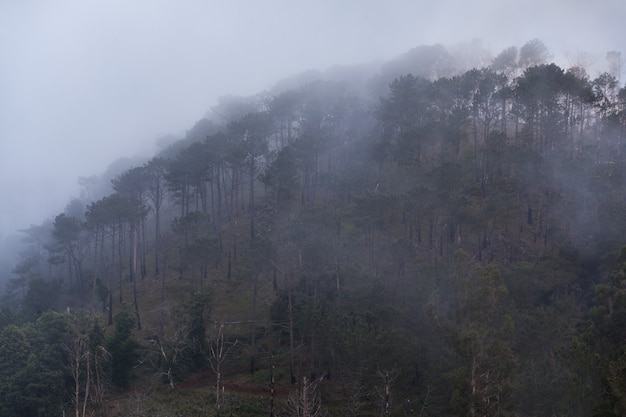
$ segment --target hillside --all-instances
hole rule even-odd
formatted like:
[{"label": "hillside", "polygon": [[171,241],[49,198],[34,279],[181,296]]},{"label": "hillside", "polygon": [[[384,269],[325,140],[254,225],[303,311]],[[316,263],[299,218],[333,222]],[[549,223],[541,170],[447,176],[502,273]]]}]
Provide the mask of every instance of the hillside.
[{"label": "hillside", "polygon": [[278,83],[275,94],[225,98],[181,139],[147,161],[122,171],[107,185],[93,183],[89,199],[72,201],[55,219],[27,230],[28,249],[17,259],[0,318],[0,364],[6,377],[0,382],[1,416],[77,414],[103,416],[192,415],[483,416],[623,415],[626,410],[623,314],[626,310],[625,188],[626,91],[615,74],[604,73],[591,80],[582,67],[563,69],[548,61],[547,49],[536,39],[523,47],[506,49],[487,66],[462,71],[442,46],[416,48],[375,70],[373,65],[307,74]]}]

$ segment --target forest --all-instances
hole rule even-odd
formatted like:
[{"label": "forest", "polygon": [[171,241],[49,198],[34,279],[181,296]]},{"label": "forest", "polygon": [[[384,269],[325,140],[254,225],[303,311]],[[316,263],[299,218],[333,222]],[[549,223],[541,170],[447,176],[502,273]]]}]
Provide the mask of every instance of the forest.
[{"label": "forest", "polygon": [[424,416],[626,416],[626,88],[620,85],[621,55],[613,50],[606,55],[609,71],[591,77],[583,66],[564,68],[550,62],[550,52],[536,38],[520,47],[508,47],[482,67],[460,68],[450,51],[440,45],[416,47],[374,72],[356,67],[296,76],[252,97],[227,96],[182,136],[145,161],[82,180],[84,195],[69,202],[64,211],[23,232],[25,246],[15,263],[0,310],[0,416]]}]

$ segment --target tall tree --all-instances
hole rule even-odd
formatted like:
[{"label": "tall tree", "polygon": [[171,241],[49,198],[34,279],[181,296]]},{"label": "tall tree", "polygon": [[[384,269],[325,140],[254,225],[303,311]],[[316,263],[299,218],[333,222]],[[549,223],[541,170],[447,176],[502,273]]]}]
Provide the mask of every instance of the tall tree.
[{"label": "tall tree", "polygon": [[519,51],[519,64],[522,69],[526,69],[533,66],[543,65],[547,63],[551,57],[549,51],[545,45],[541,40],[535,38],[529,41],[522,46]]},{"label": "tall tree", "polygon": [[206,183],[211,180],[211,160],[209,157],[209,151],[206,140],[201,142],[196,142],[187,147],[182,149],[174,159],[170,160],[165,178],[172,195],[181,209],[179,217],[183,217],[191,211],[198,211],[207,212],[208,206]]},{"label": "tall tree", "polygon": [[[136,322],[139,329],[142,327],[138,303],[137,287],[138,271],[140,271],[142,279],[145,275],[145,252],[143,248],[145,247],[144,236],[144,220],[148,211],[145,206],[144,201],[144,195],[146,194],[148,177],[144,166],[134,168],[125,172],[113,180],[113,187],[122,197],[121,215],[129,227],[130,254],[129,259],[129,277],[133,287],[133,301],[135,308]],[[139,259],[139,252],[141,249],[142,255]]]},{"label": "tall tree", "polygon": [[111,381],[117,388],[127,388],[130,382],[130,375],[139,356],[138,352],[139,344],[132,335],[132,329],[134,325],[134,321],[131,314],[125,309],[121,309],[115,316],[115,326],[113,331],[107,338],[105,343],[107,349],[111,356]]},{"label": "tall tree", "polygon": [[161,234],[161,209],[166,191],[166,184],[165,177],[167,170],[167,163],[165,159],[161,158],[152,158],[145,166],[147,181],[147,197],[154,213],[154,220],[155,224],[154,235],[154,274],[159,276],[160,272]]},{"label": "tall tree", "polygon": [[394,162],[404,164],[415,164],[419,166],[422,162],[424,145],[427,143],[429,130],[431,126],[430,101],[431,82],[409,75],[399,77],[391,83],[388,97],[382,98],[378,113],[382,128],[383,142],[385,148]]},{"label": "tall tree", "polygon": [[248,209],[250,212],[250,238],[254,240],[255,232],[255,215],[256,211],[255,198],[255,185],[259,171],[259,166],[263,163],[262,158],[266,155],[268,148],[268,138],[271,132],[271,120],[266,112],[258,112],[247,114],[237,121],[229,124],[229,133],[234,144],[238,149],[242,165],[249,175],[249,188]]},{"label": "tall tree", "polygon": [[566,121],[564,101],[567,83],[564,71],[554,63],[549,65],[541,65],[528,68],[518,80],[515,89],[516,100],[523,110],[522,116],[525,122],[524,129],[527,145],[540,152],[552,150],[565,136]]},{"label": "tall tree", "polygon": [[83,262],[86,255],[87,246],[86,243],[86,234],[84,233],[83,224],[80,220],[74,217],[69,217],[62,213],[55,217],[54,223],[53,236],[59,246],[59,250],[63,253],[63,260],[67,263],[68,269],[68,274],[70,281],[74,279],[80,292],[84,294],[85,286],[83,272]]},{"label": "tall tree", "polygon": [[514,46],[511,46],[501,51],[493,60],[491,64],[491,69],[499,73],[504,74],[507,78],[512,79],[516,74],[516,70],[518,63],[518,48]]},{"label": "tall tree", "polygon": [[514,328],[513,319],[508,313],[507,297],[508,291],[499,270],[494,264],[474,270],[468,263],[467,255],[461,251],[457,251],[454,256],[454,269],[451,274],[456,310],[451,312],[454,323],[454,349],[461,360],[461,368],[450,375],[463,376],[455,382],[456,386],[452,401],[454,407],[469,416],[495,416],[505,414],[512,406],[510,389],[515,368],[515,357],[512,346]]}]

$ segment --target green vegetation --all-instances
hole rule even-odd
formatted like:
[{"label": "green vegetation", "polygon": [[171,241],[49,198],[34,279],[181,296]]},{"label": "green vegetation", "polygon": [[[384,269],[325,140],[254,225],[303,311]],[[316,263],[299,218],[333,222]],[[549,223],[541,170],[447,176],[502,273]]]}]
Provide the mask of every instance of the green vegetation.
[{"label": "green vegetation", "polygon": [[[0,414],[42,416],[73,413],[77,416],[212,415],[237,416],[406,416],[620,416],[626,414],[626,215],[626,93],[613,73],[590,79],[580,67],[565,70],[546,62],[547,51],[536,39],[518,50],[511,47],[494,59],[492,66],[439,77],[426,61],[388,63],[372,88],[391,75],[385,95],[375,98],[336,81],[319,81],[257,100],[233,99],[193,126],[182,140],[143,165],[126,170],[112,181],[114,193],[71,204],[51,222],[27,231],[31,244],[17,262],[0,317]],[[437,48],[438,63],[446,52]]]}]

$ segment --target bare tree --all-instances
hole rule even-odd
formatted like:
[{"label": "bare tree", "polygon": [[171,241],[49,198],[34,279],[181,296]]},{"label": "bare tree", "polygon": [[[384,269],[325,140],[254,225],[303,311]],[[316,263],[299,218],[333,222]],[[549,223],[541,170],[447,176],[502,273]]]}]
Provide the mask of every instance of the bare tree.
[{"label": "bare tree", "polygon": [[391,388],[393,384],[399,373],[396,369],[392,370],[380,370],[377,372],[381,385],[382,386],[376,386],[376,391],[378,395],[381,402],[381,411],[380,415],[385,416],[390,414],[391,402]]},{"label": "bare tree", "polygon": [[[71,374],[74,381],[74,399],[75,413],[76,417],[85,416],[85,410],[87,399],[89,395],[90,383],[89,354],[88,343],[86,339],[83,335],[78,335],[75,339],[71,341],[67,348],[71,358],[70,365]],[[81,392],[84,398],[81,400]],[[84,366],[88,369],[83,371]],[[81,412],[81,404],[82,402],[82,415]],[[83,387],[83,379],[85,379]],[[84,371],[85,376],[82,375]]]},{"label": "bare tree", "polygon": [[97,404],[101,404],[104,390],[101,375],[102,362],[109,353],[101,346],[90,346],[90,339],[84,334],[79,334],[65,347],[71,359],[69,366],[72,377],[74,381],[74,405],[76,417],[85,417],[87,414],[87,405],[91,397],[91,402]]},{"label": "bare tree", "polygon": [[352,369],[347,365],[343,365],[340,373],[346,375],[346,380],[343,386],[343,407],[345,415],[351,417],[356,417],[361,415],[361,409],[367,405],[365,399],[367,395],[365,387],[362,383],[362,367],[358,366]]},{"label": "bare tree", "polygon": [[320,397],[318,391],[318,384],[322,381],[323,377],[313,381],[309,381],[307,377],[303,377],[302,382],[297,393],[290,394],[287,400],[287,412],[290,417],[323,417],[328,415],[326,409],[322,407]]},{"label": "bare tree", "polygon": [[216,323],[217,329],[217,333],[209,342],[209,361],[211,368],[215,374],[216,378],[215,388],[216,398],[216,408],[219,410],[223,401],[223,396],[224,388],[222,384],[222,378],[223,366],[233,349],[238,345],[238,341],[230,342],[226,339],[224,332],[224,323]]}]

